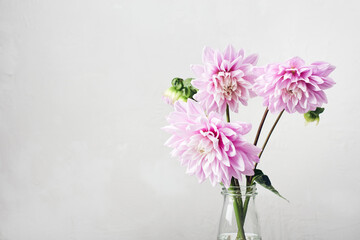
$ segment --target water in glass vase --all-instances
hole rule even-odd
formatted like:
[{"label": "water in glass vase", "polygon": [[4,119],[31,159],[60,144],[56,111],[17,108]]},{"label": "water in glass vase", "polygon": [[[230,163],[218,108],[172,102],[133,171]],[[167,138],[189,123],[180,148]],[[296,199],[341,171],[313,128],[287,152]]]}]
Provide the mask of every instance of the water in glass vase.
[{"label": "water in glass vase", "polygon": [[[223,233],[218,236],[217,240],[237,240],[240,239],[235,237],[237,237],[237,233]],[[246,233],[245,236],[246,236],[246,240],[261,240],[261,237],[259,235],[251,233]]]}]

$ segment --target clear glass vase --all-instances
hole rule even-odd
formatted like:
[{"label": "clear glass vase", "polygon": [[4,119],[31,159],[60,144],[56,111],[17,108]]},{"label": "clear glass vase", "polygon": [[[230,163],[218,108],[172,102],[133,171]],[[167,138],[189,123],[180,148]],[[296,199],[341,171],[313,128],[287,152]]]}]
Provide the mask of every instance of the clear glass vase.
[{"label": "clear glass vase", "polygon": [[218,235],[217,240],[261,240],[260,228],[256,209],[255,200],[257,193],[256,185],[248,186],[249,187],[243,186],[237,187],[223,188],[221,193],[224,197],[224,201],[219,225]]}]

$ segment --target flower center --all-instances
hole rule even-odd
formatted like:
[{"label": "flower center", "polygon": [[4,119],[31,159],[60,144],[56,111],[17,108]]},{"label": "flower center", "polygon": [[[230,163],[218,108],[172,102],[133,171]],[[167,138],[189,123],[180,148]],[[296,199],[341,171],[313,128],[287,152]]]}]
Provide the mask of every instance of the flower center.
[{"label": "flower center", "polygon": [[286,72],[291,73],[293,75],[299,76],[300,75],[299,71],[296,67],[292,67],[287,69],[286,68]]},{"label": "flower center", "polygon": [[196,151],[201,155],[205,156],[209,154],[211,151],[211,146],[212,144],[210,140],[209,139],[205,139],[202,141],[200,141],[196,147]]},{"label": "flower center", "polygon": [[218,83],[218,88],[219,92],[221,92],[226,99],[231,100],[231,98],[233,94],[234,90],[235,92],[237,88],[237,79],[232,77],[230,72],[219,72],[217,77]]},{"label": "flower center", "polygon": [[219,140],[218,141],[219,136],[219,132],[217,128],[213,126],[210,126],[212,127],[206,129],[200,130],[200,133],[204,138],[198,142],[196,149],[198,153],[199,153],[202,155],[206,155],[210,153],[212,151],[214,144],[217,144]]},{"label": "flower center", "polygon": [[301,89],[296,86],[296,84],[293,84],[295,85],[288,87],[290,88],[285,88],[282,90],[284,95],[283,100],[286,102],[288,102],[288,100],[293,99],[293,100],[296,99],[300,100],[302,95],[302,93]]},{"label": "flower center", "polygon": [[198,146],[198,151],[200,154],[204,154],[205,153],[205,149],[203,148],[200,147],[202,146]]}]

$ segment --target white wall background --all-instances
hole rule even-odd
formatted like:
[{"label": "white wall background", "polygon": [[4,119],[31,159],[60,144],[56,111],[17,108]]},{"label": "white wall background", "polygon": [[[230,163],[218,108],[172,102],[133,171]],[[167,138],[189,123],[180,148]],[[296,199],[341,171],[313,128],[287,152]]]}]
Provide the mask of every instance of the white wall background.
[{"label": "white wall background", "polygon": [[[285,60],[293,56],[300,56],[308,62],[323,60],[338,66],[332,76],[338,84],[327,92],[329,101],[319,126],[311,125],[305,126],[301,115],[284,115],[259,165],[270,176],[273,183],[292,203],[288,203],[259,188],[258,206],[265,240],[313,240],[356,239],[360,232],[360,183],[359,72],[360,37],[358,25],[360,20],[358,1],[312,0],[297,1],[279,0],[205,0],[197,1],[153,0],[149,1],[95,0],[50,1],[46,0],[0,0],[0,240],[42,240],[85,239],[89,240],[182,239],[215,239],[222,201],[219,187],[213,188],[208,181],[199,185],[194,177],[187,176],[177,160],[169,157],[170,150],[162,146],[168,135],[159,129],[166,124],[165,117],[171,110],[160,98],[174,76],[190,77],[189,64],[201,63],[201,52],[204,45],[222,49],[231,42],[236,48],[243,47],[248,53],[260,53],[259,65]],[[255,129],[262,115],[261,99],[257,98],[234,119],[252,122]],[[268,129],[275,116],[271,116],[266,125]],[[249,136],[250,142],[255,135],[254,129]]]}]

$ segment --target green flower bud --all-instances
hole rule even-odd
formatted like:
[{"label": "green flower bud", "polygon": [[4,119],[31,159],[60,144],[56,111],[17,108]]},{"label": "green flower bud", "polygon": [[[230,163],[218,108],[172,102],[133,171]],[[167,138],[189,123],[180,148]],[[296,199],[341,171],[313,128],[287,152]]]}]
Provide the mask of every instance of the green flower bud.
[{"label": "green flower bud", "polygon": [[172,86],[176,88],[176,90],[181,90],[184,86],[183,79],[179,78],[174,78],[172,81]]},{"label": "green flower bud", "polygon": [[191,88],[185,87],[181,90],[183,90],[183,96],[184,96],[188,98],[192,97],[192,91],[189,89]]},{"label": "green flower bud", "polygon": [[193,95],[197,93],[198,89],[196,89],[196,88],[192,86],[191,81],[194,79],[192,78],[188,78],[184,80],[184,89],[187,89],[185,90],[184,90],[184,94],[189,98],[193,98]]},{"label": "green flower bud", "polygon": [[184,86],[187,87],[193,87],[191,83],[191,81],[194,79],[192,78],[188,78],[184,80]]},{"label": "green flower bud", "polygon": [[163,99],[169,104],[174,104],[177,100],[181,100],[186,102],[188,98],[193,98],[193,96],[197,91],[198,90],[191,85],[192,78],[188,78],[184,80],[180,78],[173,78],[171,84],[173,85],[169,89],[165,91]]},{"label": "green flower bud", "polygon": [[304,114],[304,117],[307,123],[311,122],[315,122],[316,121],[318,126],[318,124],[320,119],[320,116],[319,116],[323,111],[324,113],[324,108],[319,108],[319,107],[314,111],[310,111]]}]

